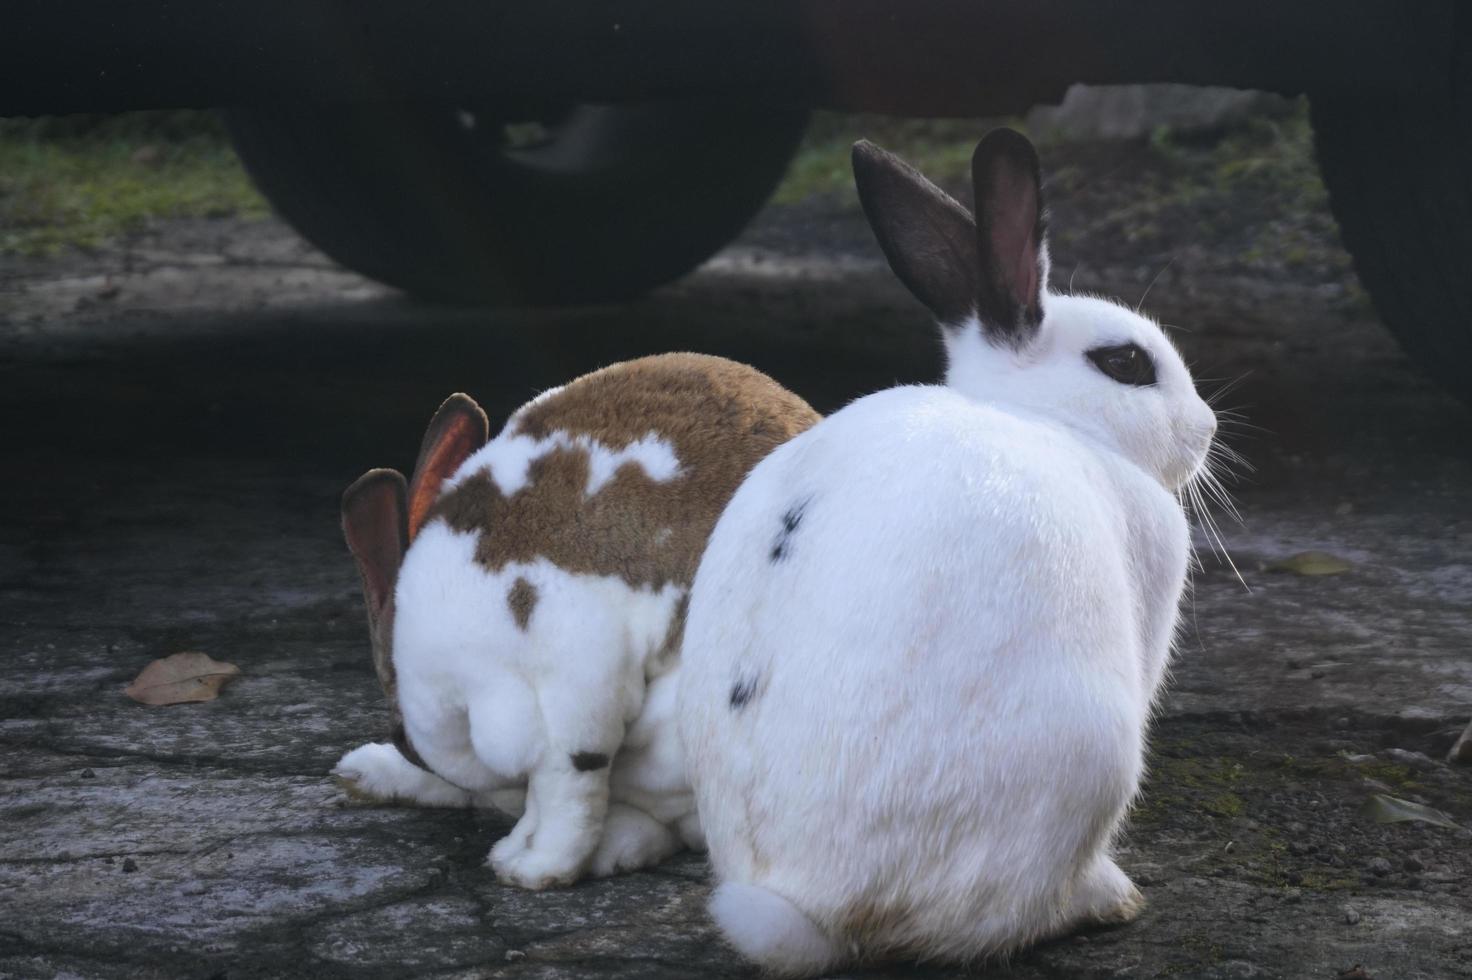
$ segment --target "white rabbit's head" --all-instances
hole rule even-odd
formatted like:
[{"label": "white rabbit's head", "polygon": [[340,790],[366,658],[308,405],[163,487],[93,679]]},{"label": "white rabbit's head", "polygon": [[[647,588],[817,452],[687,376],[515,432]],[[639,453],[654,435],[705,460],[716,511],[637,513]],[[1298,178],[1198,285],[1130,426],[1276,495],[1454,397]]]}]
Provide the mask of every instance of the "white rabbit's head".
[{"label": "white rabbit's head", "polygon": [[1046,223],[1037,153],[1025,137],[1006,129],[990,132],[977,146],[971,167],[976,199],[975,216],[903,161],[863,140],[852,153],[856,184],[866,215],[894,272],[940,321],[948,355],[947,385],[972,398],[1056,421],[1089,440],[1126,457],[1174,492],[1201,470],[1217,426],[1214,413],[1200,397],[1179,353],[1156,322],[1116,303],[1098,298],[1049,293]]}]

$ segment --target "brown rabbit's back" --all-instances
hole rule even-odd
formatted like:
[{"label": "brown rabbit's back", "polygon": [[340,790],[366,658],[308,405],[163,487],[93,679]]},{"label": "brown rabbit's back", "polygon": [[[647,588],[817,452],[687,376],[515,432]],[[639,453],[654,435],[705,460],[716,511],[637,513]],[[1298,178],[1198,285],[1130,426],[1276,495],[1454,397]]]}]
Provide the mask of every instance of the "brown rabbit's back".
[{"label": "brown rabbit's back", "polygon": [[[819,416],[801,399],[753,368],[717,357],[684,353],[655,356],[618,364],[584,376],[520,409],[490,446],[516,439],[531,454],[525,482],[504,493],[488,465],[463,477],[437,501],[429,518],[442,517],[457,531],[480,533],[475,560],[490,571],[543,558],[570,573],[618,577],[631,587],[661,589],[668,583],[688,587],[715,522],[749,470],[773,449],[818,421]],[[589,494],[596,453],[618,453],[652,437],[671,452],[679,468],[662,480],[634,458],[627,458]],[[536,594],[520,579],[507,599],[520,622],[530,615]]]}]

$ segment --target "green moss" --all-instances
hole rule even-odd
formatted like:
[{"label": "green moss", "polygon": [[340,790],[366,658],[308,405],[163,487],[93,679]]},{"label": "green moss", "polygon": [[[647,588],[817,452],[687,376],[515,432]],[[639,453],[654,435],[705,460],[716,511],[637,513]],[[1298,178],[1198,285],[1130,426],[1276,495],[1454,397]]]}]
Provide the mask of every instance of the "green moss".
[{"label": "green moss", "polygon": [[1404,765],[1377,760],[1368,761],[1361,763],[1350,763],[1345,760],[1355,773],[1400,790],[1413,791],[1423,789],[1422,784],[1415,780],[1409,767]]},{"label": "green moss", "polygon": [[1148,828],[1166,822],[1173,812],[1185,804],[1184,798],[1178,795],[1166,792],[1156,786],[1145,790],[1136,801],[1130,812],[1130,821],[1135,827]]},{"label": "green moss", "polygon": [[932,179],[943,183],[964,180],[969,172],[970,160],[977,140],[990,126],[973,120],[930,120],[818,112],[774,199],[779,204],[795,202],[813,196],[830,196],[849,203],[856,203],[850,160],[851,146],[860,138],[869,139],[906,159]]},{"label": "green moss", "polygon": [[1242,799],[1234,793],[1226,792],[1209,798],[1202,803],[1203,809],[1216,816],[1226,818],[1241,816],[1246,808]]},{"label": "green moss", "polygon": [[1195,756],[1182,753],[1182,743],[1176,742],[1156,753],[1151,762],[1152,773],[1162,781],[1198,789],[1230,786],[1240,781],[1246,773],[1244,766],[1237,760],[1220,756]]},{"label": "green moss", "polygon": [[0,254],[45,255],[70,247],[95,247],[119,235],[142,228],[151,220],[171,217],[264,216],[268,206],[250,184],[223,131],[212,115],[197,113],[141,113],[106,119],[83,117],[0,121]]},{"label": "green moss", "polygon": [[1140,244],[1178,247],[1183,233],[1214,241],[1233,249],[1242,262],[1251,267],[1280,266],[1297,269],[1319,269],[1331,276],[1348,272],[1349,257],[1334,245],[1338,234],[1328,210],[1328,197],[1318,171],[1306,101],[1282,118],[1255,117],[1215,140],[1162,128],[1151,134],[1145,166],[1129,174],[1134,193],[1125,194],[1094,224],[1094,230]]},{"label": "green moss", "polygon": [[1151,758],[1149,780],[1131,815],[1133,824],[1146,828],[1165,822],[1183,809],[1201,811],[1223,820],[1245,815],[1248,806],[1241,795],[1232,789],[1247,773],[1242,764],[1233,759],[1217,756],[1192,756],[1185,742],[1177,740],[1160,746]]},{"label": "green moss", "polygon": [[1347,874],[1343,868],[1315,867],[1306,871],[1301,875],[1300,884],[1302,888],[1319,892],[1330,892],[1356,889],[1361,885],[1358,875]]}]

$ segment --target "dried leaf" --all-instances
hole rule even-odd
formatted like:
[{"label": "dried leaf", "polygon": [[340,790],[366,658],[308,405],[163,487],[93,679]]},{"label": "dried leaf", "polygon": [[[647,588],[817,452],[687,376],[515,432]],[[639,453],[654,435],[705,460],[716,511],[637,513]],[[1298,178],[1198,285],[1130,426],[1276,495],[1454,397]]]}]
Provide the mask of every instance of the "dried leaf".
[{"label": "dried leaf", "polygon": [[1412,821],[1423,822],[1450,829],[1462,829],[1447,814],[1432,808],[1384,794],[1374,794],[1366,802],[1360,810],[1361,815],[1382,824]]},{"label": "dried leaf", "polygon": [[127,696],[145,705],[156,706],[180,703],[209,701],[215,699],[223,686],[240,675],[240,669],[233,664],[216,661],[202,652],[181,652],[150,663],[124,691]]},{"label": "dried leaf", "polygon": [[1267,565],[1267,570],[1271,572],[1285,572],[1305,576],[1320,576],[1340,574],[1351,570],[1353,566],[1349,561],[1325,552],[1315,551],[1305,551]]}]

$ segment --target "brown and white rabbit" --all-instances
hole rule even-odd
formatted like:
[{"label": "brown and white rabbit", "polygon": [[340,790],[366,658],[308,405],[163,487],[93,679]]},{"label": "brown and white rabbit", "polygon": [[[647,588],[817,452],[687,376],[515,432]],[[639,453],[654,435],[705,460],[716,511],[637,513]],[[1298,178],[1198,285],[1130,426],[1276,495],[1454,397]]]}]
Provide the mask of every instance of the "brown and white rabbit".
[{"label": "brown and white rabbit", "polygon": [[681,847],[703,845],[674,727],[675,678],[689,587],[710,531],[743,477],[769,452],[819,419],[808,404],[759,371],[721,358],[692,354],[668,354],[617,364],[547,392],[515,411],[499,436],[489,442],[486,415],[464,394],[447,399],[429,425],[411,481],[393,470],[373,469],[345,491],[342,508],[344,533],[361,571],[378,674],[395,716],[395,745],[367,744],[344,755],[335,772],[361,793],[434,805],[495,805],[521,817],[515,828],[490,851],[489,862],[503,880],[538,889],[652,864]]}]

